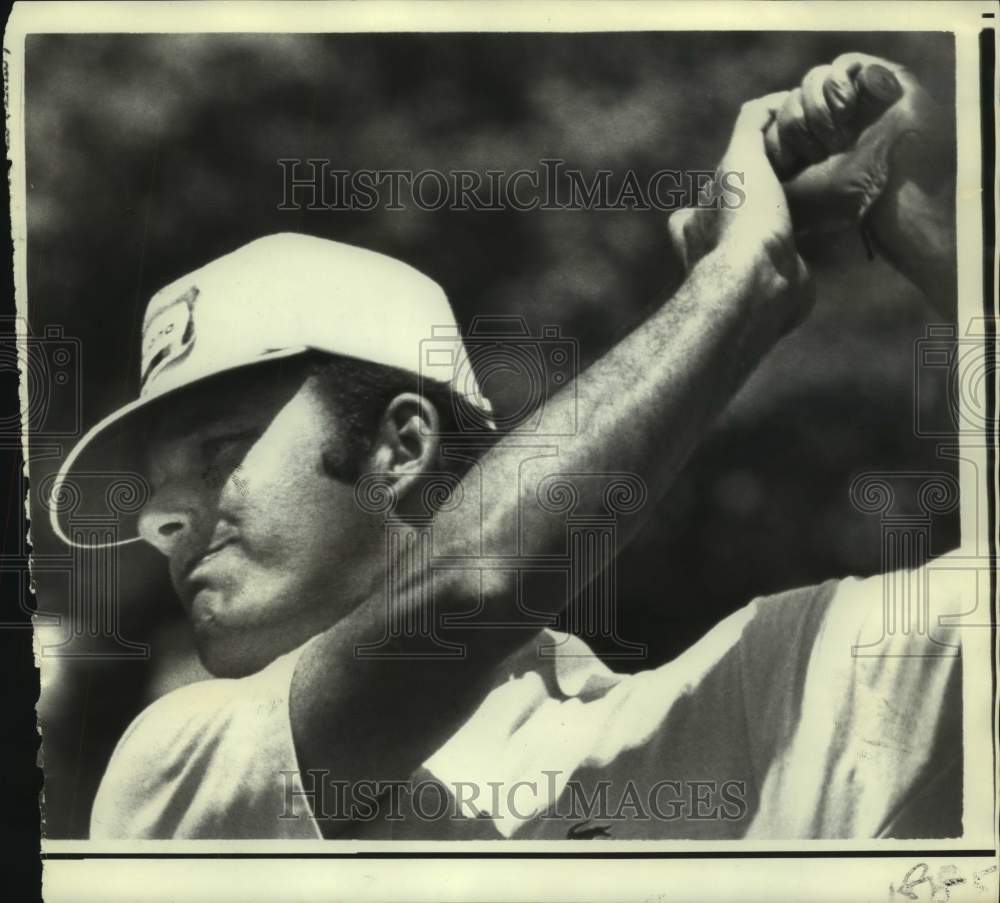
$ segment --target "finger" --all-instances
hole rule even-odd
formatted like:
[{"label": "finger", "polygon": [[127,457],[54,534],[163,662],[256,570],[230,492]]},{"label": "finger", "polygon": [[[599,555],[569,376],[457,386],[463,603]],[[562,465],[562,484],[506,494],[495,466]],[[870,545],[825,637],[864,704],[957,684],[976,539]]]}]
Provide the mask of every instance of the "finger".
[{"label": "finger", "polygon": [[786,100],[791,92],[787,91],[780,91],[745,102],[741,107],[734,129],[734,135],[766,130],[782,105]]},{"label": "finger", "polygon": [[832,68],[829,64],[815,67],[808,72],[803,80],[801,88],[803,110],[808,129],[813,138],[822,146],[825,156],[842,149],[846,146],[841,129],[844,121],[836,118],[827,99],[825,88],[826,82],[832,74]]},{"label": "finger", "polygon": [[788,203],[794,229],[797,235],[835,233],[856,228],[858,203],[854,193],[833,186],[843,186],[843,172],[846,156],[840,153],[808,168],[783,186]]},{"label": "finger", "polygon": [[841,73],[846,73],[848,77],[854,78],[860,70],[867,65],[878,64],[894,72],[900,71],[903,67],[886,59],[860,52],[848,52],[838,56],[831,65],[834,70]]},{"label": "finger", "polygon": [[762,138],[762,133],[770,133],[769,128],[774,121],[778,110],[791,92],[784,91],[767,95],[744,103],[737,117],[730,142],[719,168],[723,170],[759,165],[765,166],[770,170],[765,142]]},{"label": "finger", "polygon": [[803,93],[802,89],[794,89],[777,112],[776,123],[779,142],[785,154],[803,163],[815,162],[827,157],[827,152],[823,144],[812,134],[804,108]]},{"label": "finger", "polygon": [[685,208],[672,213],[667,222],[670,241],[675,252],[680,259],[686,272],[690,270],[685,235],[686,225],[695,211]]},{"label": "finger", "polygon": [[851,127],[856,115],[858,100],[857,87],[848,67],[839,67],[835,64],[830,66],[821,87],[824,100],[836,130],[838,150],[843,150],[851,144]]},{"label": "finger", "polygon": [[860,106],[863,100],[858,89],[857,77],[865,67],[873,65],[881,66],[899,77],[904,76],[904,67],[890,61],[867,54],[855,52],[839,55],[831,64],[830,72],[824,85],[824,93],[838,127],[843,131],[848,145],[856,138],[856,125]]}]

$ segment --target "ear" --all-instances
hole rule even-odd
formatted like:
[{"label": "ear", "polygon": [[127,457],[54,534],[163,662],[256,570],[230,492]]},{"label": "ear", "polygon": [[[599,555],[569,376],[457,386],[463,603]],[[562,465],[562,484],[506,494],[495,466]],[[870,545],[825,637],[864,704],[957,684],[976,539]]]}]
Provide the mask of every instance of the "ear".
[{"label": "ear", "polygon": [[395,478],[397,496],[401,498],[419,475],[435,468],[438,456],[440,420],[435,406],[421,394],[406,392],[395,396],[387,406],[380,421],[371,453],[371,470]]}]

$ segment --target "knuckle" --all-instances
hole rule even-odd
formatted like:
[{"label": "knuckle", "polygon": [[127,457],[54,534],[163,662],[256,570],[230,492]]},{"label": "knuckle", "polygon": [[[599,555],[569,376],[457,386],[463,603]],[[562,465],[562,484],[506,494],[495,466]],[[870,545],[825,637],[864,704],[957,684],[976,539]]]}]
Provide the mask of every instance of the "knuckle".
[{"label": "knuckle", "polygon": [[803,107],[810,128],[817,137],[825,141],[829,139],[835,130],[834,117],[824,92],[823,87],[825,76],[821,73],[818,79],[809,86],[809,90],[803,90]]},{"label": "knuckle", "polygon": [[805,120],[802,94],[801,90],[795,89],[789,96],[779,109],[777,116],[778,126],[782,131],[799,130],[805,126]]},{"label": "knuckle", "polygon": [[737,119],[737,126],[748,126],[749,124],[762,125],[770,119],[772,112],[780,104],[786,93],[782,92],[744,101],[741,106]]},{"label": "knuckle", "polygon": [[832,66],[828,64],[816,66],[809,70],[803,78],[803,91],[808,90],[808,92],[814,94],[833,70]]},{"label": "knuckle", "polygon": [[844,121],[853,110],[856,103],[856,90],[850,78],[838,73],[832,73],[824,82],[822,87],[824,99],[832,117],[836,121]]},{"label": "knuckle", "polygon": [[841,54],[833,61],[832,66],[834,69],[842,72],[850,73],[858,68],[862,65],[867,62],[875,61],[875,58],[863,53],[854,51]]}]

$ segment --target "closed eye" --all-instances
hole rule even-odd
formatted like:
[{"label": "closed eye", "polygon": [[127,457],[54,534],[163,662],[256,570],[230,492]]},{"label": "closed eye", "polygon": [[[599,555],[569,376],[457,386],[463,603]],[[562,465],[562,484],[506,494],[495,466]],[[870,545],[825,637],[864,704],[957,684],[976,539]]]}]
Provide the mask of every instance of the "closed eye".
[{"label": "closed eye", "polygon": [[227,458],[253,442],[259,437],[260,433],[256,430],[245,430],[236,432],[217,435],[204,440],[201,444],[201,453],[203,462],[210,465]]}]

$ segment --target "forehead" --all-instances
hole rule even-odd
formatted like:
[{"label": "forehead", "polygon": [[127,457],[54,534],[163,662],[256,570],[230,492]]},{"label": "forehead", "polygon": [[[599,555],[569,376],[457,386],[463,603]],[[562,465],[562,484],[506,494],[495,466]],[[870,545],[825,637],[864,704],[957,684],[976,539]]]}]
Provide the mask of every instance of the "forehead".
[{"label": "forehead", "polygon": [[179,392],[159,409],[147,433],[154,442],[178,438],[207,429],[219,424],[237,421],[259,423],[270,421],[301,387],[305,376],[301,365],[270,365],[244,368],[196,383]]}]

